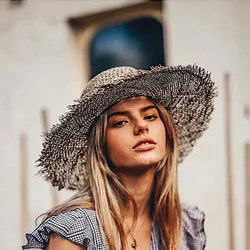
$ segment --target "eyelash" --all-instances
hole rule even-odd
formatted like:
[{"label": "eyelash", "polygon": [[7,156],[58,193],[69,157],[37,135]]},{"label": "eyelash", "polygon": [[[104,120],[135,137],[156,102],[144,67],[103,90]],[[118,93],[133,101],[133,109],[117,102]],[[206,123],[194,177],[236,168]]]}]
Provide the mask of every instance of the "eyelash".
[{"label": "eyelash", "polygon": [[151,121],[156,119],[157,117],[157,115],[148,115],[144,118]]},{"label": "eyelash", "polygon": [[[115,122],[113,125],[113,127],[117,128],[121,127],[126,123],[128,122],[124,120],[122,120]],[[122,124],[121,125],[121,123],[122,123]]]},{"label": "eyelash", "polygon": [[[113,127],[117,128],[122,127],[125,123],[129,122],[125,120],[120,120],[116,122],[113,124]],[[158,116],[156,115],[146,115],[144,119],[151,121],[155,120]]]}]

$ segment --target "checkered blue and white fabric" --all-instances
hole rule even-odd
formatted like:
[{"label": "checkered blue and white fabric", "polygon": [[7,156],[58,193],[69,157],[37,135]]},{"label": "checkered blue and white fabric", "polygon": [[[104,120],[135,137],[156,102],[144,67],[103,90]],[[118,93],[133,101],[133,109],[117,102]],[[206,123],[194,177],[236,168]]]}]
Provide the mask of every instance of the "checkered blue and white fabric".
[{"label": "checkered blue and white fabric", "polygon": [[[82,209],[77,209],[72,211],[60,213],[51,217],[39,225],[30,233],[26,234],[26,236],[28,243],[22,247],[23,250],[27,249],[32,250],[45,250],[52,232],[54,232],[59,235],[76,244],[83,246],[88,242],[87,250],[108,250],[102,237],[99,227],[95,212],[94,210]],[[181,246],[181,250],[204,250],[206,243],[206,236],[204,230],[204,213],[200,211],[197,207],[191,207],[186,205],[182,205],[183,229],[183,237]],[[151,250],[164,250],[161,246],[161,242],[156,223],[153,223],[151,235]]]}]

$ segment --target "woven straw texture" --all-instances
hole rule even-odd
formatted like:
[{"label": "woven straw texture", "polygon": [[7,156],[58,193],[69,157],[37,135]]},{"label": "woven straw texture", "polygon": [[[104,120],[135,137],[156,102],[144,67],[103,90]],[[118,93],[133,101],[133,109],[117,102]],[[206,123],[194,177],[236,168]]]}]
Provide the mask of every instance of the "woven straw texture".
[{"label": "woven straw texture", "polygon": [[108,108],[123,99],[138,96],[145,96],[153,99],[165,107],[172,117],[178,135],[179,157],[178,159],[180,163],[191,151],[196,141],[203,133],[207,128],[214,108],[213,103],[214,97],[218,94],[208,72],[200,67],[188,65],[188,66],[165,67],[163,66],[155,67],[150,70],[140,70],[129,67],[118,67],[107,70],[99,74],[88,82],[80,98],[71,105],[68,112],[60,118],[60,122],[52,127],[50,131],[46,133],[42,151],[38,160],[39,172],[44,178],[60,189],[64,188],[74,190],[81,190],[84,186],[88,174],[85,166],[86,160],[87,139],[90,131],[97,118]]}]

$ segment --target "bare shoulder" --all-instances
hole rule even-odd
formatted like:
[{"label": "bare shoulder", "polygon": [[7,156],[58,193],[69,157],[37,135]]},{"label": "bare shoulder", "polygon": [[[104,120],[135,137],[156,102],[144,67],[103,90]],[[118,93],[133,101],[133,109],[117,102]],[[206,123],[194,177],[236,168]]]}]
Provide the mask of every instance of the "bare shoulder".
[{"label": "bare shoulder", "polygon": [[52,233],[50,237],[49,243],[46,249],[47,250],[86,250],[85,248],[76,244],[75,244],[68,240],[55,233]]}]

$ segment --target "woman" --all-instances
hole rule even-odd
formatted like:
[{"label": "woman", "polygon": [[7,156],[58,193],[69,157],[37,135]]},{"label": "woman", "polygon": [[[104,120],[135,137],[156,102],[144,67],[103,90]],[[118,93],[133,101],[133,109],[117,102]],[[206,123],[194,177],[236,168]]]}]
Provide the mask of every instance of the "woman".
[{"label": "woman", "polygon": [[205,248],[206,240],[203,226],[204,214],[196,208],[180,205],[177,184],[177,166],[191,150],[196,141],[206,129],[213,110],[213,100],[216,95],[216,91],[208,73],[197,66],[180,66],[176,67],[157,67],[148,71],[125,67],[114,68],[103,72],[90,80],[79,99],[61,119],[61,123],[55,126],[46,135],[41,155],[39,159],[40,173],[55,186],[79,191],[70,200],[46,213],[43,222],[35,228],[33,232],[27,235],[28,244],[22,249],[70,250],[99,249],[122,250],[129,249],[144,250],[148,249],[191,250],[200,250]]}]

